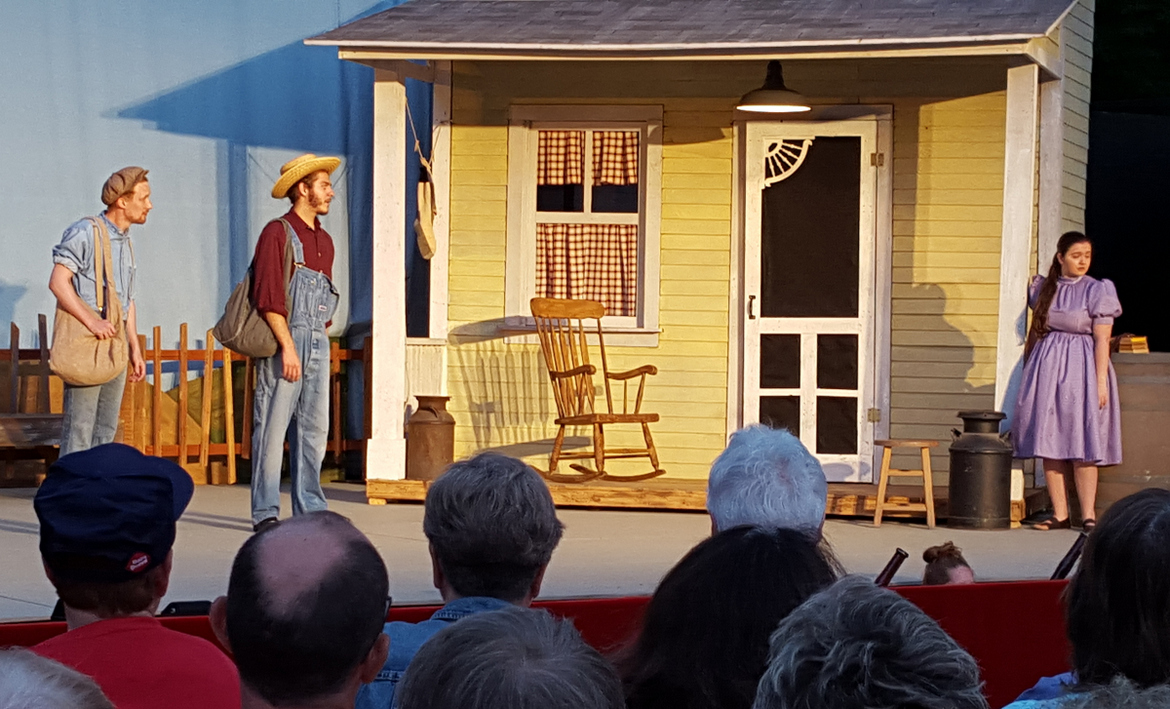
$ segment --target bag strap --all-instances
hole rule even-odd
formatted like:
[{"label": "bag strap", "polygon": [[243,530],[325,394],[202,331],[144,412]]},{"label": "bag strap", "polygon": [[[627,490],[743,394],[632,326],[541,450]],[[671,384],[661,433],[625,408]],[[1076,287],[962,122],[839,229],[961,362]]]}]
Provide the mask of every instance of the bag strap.
[{"label": "bag strap", "polygon": [[[106,306],[112,284],[112,249],[107,229],[99,217],[87,217],[93,226],[95,279],[95,292],[97,309],[103,318],[107,317]],[[117,297],[116,288],[112,296]]]}]

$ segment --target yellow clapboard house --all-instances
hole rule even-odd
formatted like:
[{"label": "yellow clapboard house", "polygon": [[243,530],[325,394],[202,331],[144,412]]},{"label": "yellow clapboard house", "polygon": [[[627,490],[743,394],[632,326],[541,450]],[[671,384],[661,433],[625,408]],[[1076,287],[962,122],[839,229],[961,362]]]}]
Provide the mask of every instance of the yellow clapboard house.
[{"label": "yellow clapboard house", "polygon": [[[736,428],[759,421],[792,429],[821,458],[831,482],[874,483],[876,438],[949,439],[959,410],[1011,408],[1013,375],[1022,359],[1026,283],[1065,229],[1083,229],[1093,0],[988,0],[856,3],[779,0],[413,0],[307,41],[374,68],[374,411],[367,469],[370,498],[417,497],[404,487],[403,424],[412,393],[446,393],[456,422],[456,456],[497,449],[546,468],[557,413],[527,304],[533,296],[588,297],[606,302],[605,336],[613,370],[655,364],[643,407],[662,416],[652,428],[665,474],[654,489],[700,490],[710,464]],[[437,251],[432,263],[430,338],[405,338],[402,254],[409,238],[401,177],[410,164],[404,81],[432,82]],[[770,60],[781,61],[787,86],[804,96],[812,110],[800,114],[737,111],[742,96],[762,84]],[[636,473],[646,460],[615,461],[614,473]],[[940,445],[933,463],[945,485],[946,445]],[[606,434],[639,443],[640,431]],[[583,430],[568,445],[588,445]]]}]

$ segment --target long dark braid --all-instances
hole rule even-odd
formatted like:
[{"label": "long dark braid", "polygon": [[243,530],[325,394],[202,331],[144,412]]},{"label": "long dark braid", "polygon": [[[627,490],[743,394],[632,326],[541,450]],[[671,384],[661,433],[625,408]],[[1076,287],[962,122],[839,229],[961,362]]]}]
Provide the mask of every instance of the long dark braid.
[{"label": "long dark braid", "polygon": [[1058,281],[1062,273],[1061,263],[1058,257],[1066,254],[1075,245],[1081,243],[1091,243],[1090,239],[1083,233],[1075,231],[1070,231],[1063,234],[1059,239],[1057,245],[1057,252],[1053,256],[1050,268],[1039,294],[1033,313],[1031,324],[1025,344],[1025,360],[1029,357],[1036,344],[1049,333],[1048,321],[1049,309],[1057,291]]}]

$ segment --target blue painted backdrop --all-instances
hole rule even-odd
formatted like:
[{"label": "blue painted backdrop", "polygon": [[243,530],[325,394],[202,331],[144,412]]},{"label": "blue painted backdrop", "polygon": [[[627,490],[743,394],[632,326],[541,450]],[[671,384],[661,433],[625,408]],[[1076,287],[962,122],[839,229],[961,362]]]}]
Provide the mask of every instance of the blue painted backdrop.
[{"label": "blue painted backdrop", "polygon": [[[199,0],[195,2],[145,2],[126,0],[0,0],[0,64],[5,70],[0,130],[8,209],[0,233],[0,327],[10,320],[34,334],[37,313],[53,314],[54,302],[47,288],[51,249],[69,222],[100,211],[99,188],[110,172],[133,163],[150,169],[154,208],[146,225],[132,229],[138,265],[139,327],[163,326],[163,346],[174,346],[180,322],[190,323],[193,345],[202,345],[202,333],[215,322],[232,287],[246,269],[261,226],[287,211],[288,201],[271,199],[269,192],[283,162],[304,152],[343,156],[343,167],[334,177],[337,196],[324,223],[337,242],[336,278],[343,295],[333,334],[361,328],[370,316],[372,69],[338,60],[334,48],[304,46],[301,40],[397,3],[366,0]],[[418,322],[425,322],[426,267],[411,245],[406,257]],[[425,142],[429,139],[429,85],[410,82],[408,93]],[[408,169],[403,188],[413,196],[417,170]]]}]

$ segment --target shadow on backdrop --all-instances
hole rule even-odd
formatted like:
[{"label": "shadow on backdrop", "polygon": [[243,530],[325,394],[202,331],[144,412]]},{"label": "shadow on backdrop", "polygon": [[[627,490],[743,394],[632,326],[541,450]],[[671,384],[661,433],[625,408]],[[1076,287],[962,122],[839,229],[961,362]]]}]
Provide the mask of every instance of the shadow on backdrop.
[{"label": "shadow on backdrop", "polygon": [[[143,121],[164,132],[219,140],[217,175],[219,276],[216,290],[222,303],[250,264],[249,173],[251,148],[269,148],[344,156],[344,174],[333,178],[336,185],[345,182],[349,230],[349,284],[338,284],[349,291],[348,347],[360,347],[372,316],[372,283],[373,69],[340,59],[333,48],[307,46],[297,41],[211,74],[180,85],[115,111],[112,117]],[[419,165],[413,151],[414,132],[407,128],[408,165],[403,181],[407,204],[406,224],[407,330],[409,336],[428,336],[430,267],[419,252],[410,227],[415,218]],[[423,152],[429,155],[431,142],[431,84],[407,80],[407,94]],[[347,427],[352,435],[362,429],[362,383],[357,376],[350,378],[352,410],[347,412]],[[396,0],[377,3],[348,22],[401,4]]]}]

